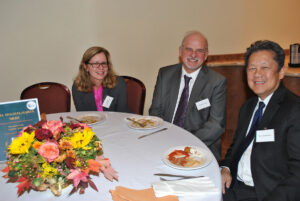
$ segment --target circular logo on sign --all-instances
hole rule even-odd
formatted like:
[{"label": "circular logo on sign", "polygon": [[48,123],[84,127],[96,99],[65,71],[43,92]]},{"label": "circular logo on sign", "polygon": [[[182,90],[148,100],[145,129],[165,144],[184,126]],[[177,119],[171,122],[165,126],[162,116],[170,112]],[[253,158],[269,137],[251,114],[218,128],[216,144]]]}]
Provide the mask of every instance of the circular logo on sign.
[{"label": "circular logo on sign", "polygon": [[34,110],[36,107],[37,106],[35,102],[34,101],[30,101],[26,103],[28,104],[26,105],[29,110]]}]

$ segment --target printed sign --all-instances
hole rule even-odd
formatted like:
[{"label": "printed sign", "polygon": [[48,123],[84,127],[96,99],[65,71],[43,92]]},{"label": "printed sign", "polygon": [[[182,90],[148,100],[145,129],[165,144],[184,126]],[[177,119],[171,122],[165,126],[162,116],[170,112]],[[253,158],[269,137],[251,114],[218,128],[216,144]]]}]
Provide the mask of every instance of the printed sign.
[{"label": "printed sign", "polygon": [[38,101],[35,97],[35,99],[29,99],[17,101],[8,102],[4,102],[0,103],[0,161],[6,161],[6,151],[7,147],[11,142],[19,133],[22,129],[30,124],[32,125],[40,121],[40,115]]}]

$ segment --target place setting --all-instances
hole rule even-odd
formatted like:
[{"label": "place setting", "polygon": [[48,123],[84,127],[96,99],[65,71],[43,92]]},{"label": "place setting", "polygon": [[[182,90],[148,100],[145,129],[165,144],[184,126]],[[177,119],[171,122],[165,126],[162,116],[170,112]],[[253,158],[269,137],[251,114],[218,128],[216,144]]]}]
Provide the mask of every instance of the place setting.
[{"label": "place setting", "polygon": [[212,155],[207,151],[199,147],[193,146],[177,146],[167,150],[162,156],[162,160],[164,164],[171,168],[175,169],[175,171],[169,171],[173,173],[164,172],[160,173],[154,173],[154,176],[158,176],[160,179],[160,181],[152,183],[152,186],[156,197],[160,197],[168,195],[185,196],[202,195],[205,193],[219,193],[218,189],[215,185],[210,178],[204,175],[199,175],[199,171],[196,173],[192,171],[203,168],[210,164],[212,160]]},{"label": "place setting", "polygon": [[135,115],[137,116],[130,116],[125,118],[126,123],[129,128],[140,131],[144,132],[148,132],[138,137],[138,139],[141,139],[154,134],[167,130],[167,128],[166,127],[162,128],[164,122],[161,118],[153,116],[139,116]]},{"label": "place setting", "polygon": [[76,121],[75,122],[88,124],[90,126],[95,126],[101,124],[107,120],[107,114],[105,113],[99,112],[97,113],[89,113],[81,114],[75,117],[71,116],[66,116],[66,118],[72,121]]}]

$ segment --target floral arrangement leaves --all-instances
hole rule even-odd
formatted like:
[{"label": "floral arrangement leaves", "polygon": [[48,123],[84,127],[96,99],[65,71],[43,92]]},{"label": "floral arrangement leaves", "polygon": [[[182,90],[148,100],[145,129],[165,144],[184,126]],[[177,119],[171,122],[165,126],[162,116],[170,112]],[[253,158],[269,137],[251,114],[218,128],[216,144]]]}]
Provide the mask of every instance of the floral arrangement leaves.
[{"label": "floral arrangement leaves", "polygon": [[8,156],[7,167],[1,171],[7,174],[3,177],[8,178],[8,182],[18,182],[18,195],[21,196],[24,192],[28,192],[32,189],[34,190],[43,191],[50,188],[53,194],[57,196],[61,195],[62,189],[73,183],[73,188],[70,195],[76,192],[83,193],[85,189],[89,186],[95,190],[99,191],[90,177],[90,174],[99,175],[100,170],[110,181],[119,179],[116,173],[110,165],[109,159],[103,157],[102,143],[87,124],[77,123],[63,123],[61,118],[61,121],[52,120],[48,121],[43,120],[34,125],[23,128],[18,137],[13,140],[7,149]]}]

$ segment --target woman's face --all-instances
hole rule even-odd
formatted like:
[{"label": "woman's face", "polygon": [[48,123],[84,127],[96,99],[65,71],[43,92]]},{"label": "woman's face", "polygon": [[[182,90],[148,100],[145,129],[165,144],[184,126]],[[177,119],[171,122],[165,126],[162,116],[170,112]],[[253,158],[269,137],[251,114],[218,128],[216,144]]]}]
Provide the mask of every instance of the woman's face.
[{"label": "woman's face", "polygon": [[103,53],[99,53],[92,57],[87,65],[85,65],[85,69],[89,72],[91,81],[95,84],[100,82],[101,83],[106,76],[108,72],[108,62],[104,53],[102,52]]}]

